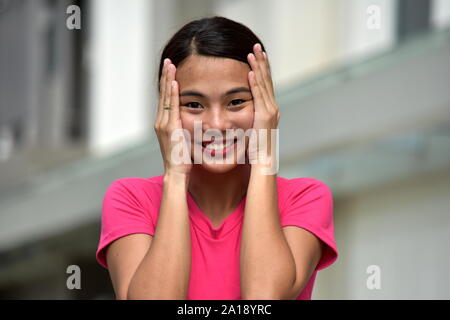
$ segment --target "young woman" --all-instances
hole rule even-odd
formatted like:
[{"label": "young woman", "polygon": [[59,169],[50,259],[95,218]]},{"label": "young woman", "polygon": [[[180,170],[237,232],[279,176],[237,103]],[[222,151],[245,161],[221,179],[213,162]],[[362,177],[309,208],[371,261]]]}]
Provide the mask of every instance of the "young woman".
[{"label": "young woman", "polygon": [[[164,164],[164,175],[147,178],[123,178],[113,182],[106,192],[103,204],[101,237],[96,256],[99,263],[109,270],[117,299],[310,299],[317,271],[331,265],[337,258],[338,253],[334,239],[332,194],[326,184],[313,178],[285,179],[266,169],[275,167],[276,156],[269,147],[265,161],[249,161],[263,148],[259,145],[250,153],[250,136],[237,135],[238,130],[247,132],[256,129],[265,129],[269,136],[266,140],[271,145],[272,132],[277,129],[280,113],[275,99],[268,58],[260,39],[246,26],[223,17],[213,17],[192,21],[181,28],[169,41],[162,52],[159,71],[159,85],[160,99],[154,127],[157,135]],[[190,145],[189,161],[180,162],[176,158],[177,141],[172,137],[177,130],[184,130],[185,147]],[[199,156],[209,158],[219,155],[232,161],[200,161]],[[223,133],[223,138],[213,139],[203,133],[212,131]],[[238,144],[243,142],[244,148],[238,148]]]}]

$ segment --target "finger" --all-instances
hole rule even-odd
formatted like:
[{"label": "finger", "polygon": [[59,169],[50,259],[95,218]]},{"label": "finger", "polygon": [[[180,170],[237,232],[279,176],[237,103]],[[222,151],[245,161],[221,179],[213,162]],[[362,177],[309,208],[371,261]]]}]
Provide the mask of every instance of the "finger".
[{"label": "finger", "polygon": [[172,93],[171,97],[169,115],[169,122],[172,123],[179,120],[180,119],[179,110],[179,95],[178,84],[176,80],[172,80],[171,85],[171,89]]},{"label": "finger", "polygon": [[269,79],[272,80],[272,75],[270,63],[266,52],[264,51],[262,52],[264,59],[265,63],[267,66],[267,74],[269,75]]},{"label": "finger", "polygon": [[250,71],[248,76],[251,90],[253,98],[254,98],[254,105],[255,111],[259,112],[263,110],[260,110],[261,104],[265,109],[264,104],[265,106],[263,95],[262,97],[262,92],[260,87],[256,80],[254,71]]},{"label": "finger", "polygon": [[160,94],[159,98],[158,111],[155,122],[156,124],[160,124],[162,118],[163,112],[164,99],[165,95],[166,80],[167,66],[170,62],[170,61],[167,57],[164,61],[161,79],[160,80]]},{"label": "finger", "polygon": [[260,44],[256,44],[254,47],[255,53],[255,57],[257,61],[258,69],[260,75],[258,79],[261,83],[262,90],[262,94],[264,98],[267,103],[266,105],[267,109],[271,109],[275,102],[273,96],[273,89],[271,83],[269,79],[268,71],[268,67]]},{"label": "finger", "polygon": [[265,59],[266,71],[267,76],[273,95],[274,93],[274,88],[272,76],[270,63],[267,56],[266,52],[263,51],[264,61]]},{"label": "finger", "polygon": [[277,104],[275,98],[275,93],[272,76],[271,75],[270,65],[266,52],[262,52],[263,54],[264,59],[265,63],[265,69],[264,67],[265,72],[265,76],[267,84],[267,87],[270,88],[269,98],[272,103],[272,106],[276,106]]},{"label": "finger", "polygon": [[271,68],[269,60],[266,52],[264,51],[263,50],[263,55],[265,60],[268,67],[268,73],[271,77]]},{"label": "finger", "polygon": [[[256,69],[255,71],[256,79],[260,84],[261,90],[262,90],[262,94],[266,101],[271,103],[272,99],[270,99],[271,91],[269,82],[267,81],[265,73],[266,69],[265,63],[260,44],[255,44],[254,47],[254,52],[253,56],[255,61]],[[271,106],[266,106],[269,107]]]},{"label": "finger", "polygon": [[255,73],[256,79],[260,84],[260,86],[265,86],[262,76],[260,64],[262,59],[260,53],[255,50],[254,48],[254,52],[249,55],[251,56],[249,56],[252,62],[252,68]]},{"label": "finger", "polygon": [[170,59],[166,58],[165,58],[163,62],[162,72],[161,73],[161,77],[159,81],[160,92],[161,94],[164,90],[165,86],[165,75],[167,70],[167,66],[170,62]]},{"label": "finger", "polygon": [[272,105],[275,104],[274,93],[273,85],[271,77],[269,73],[269,65],[265,55],[260,44],[258,43],[254,45],[254,49],[255,55],[260,73],[261,75],[260,79],[261,78],[263,82],[267,93],[268,101],[270,101]]},{"label": "finger", "polygon": [[254,78],[257,85],[259,89],[260,95],[265,109],[268,110],[270,101],[269,95],[265,86],[259,66],[254,54],[250,53],[248,57],[254,74]]},{"label": "finger", "polygon": [[[174,65],[170,63],[167,67],[167,71],[165,85],[166,90],[165,94],[164,105],[162,106],[170,106],[171,94],[171,81],[174,80],[173,75],[173,71]],[[169,118],[169,110],[163,108],[162,123],[163,126],[167,125]]]}]

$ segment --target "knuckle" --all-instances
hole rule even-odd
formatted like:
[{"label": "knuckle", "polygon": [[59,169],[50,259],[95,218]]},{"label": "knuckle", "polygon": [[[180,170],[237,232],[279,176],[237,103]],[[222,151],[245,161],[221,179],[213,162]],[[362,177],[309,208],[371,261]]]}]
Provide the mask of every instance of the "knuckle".
[{"label": "knuckle", "polygon": [[171,127],[170,122],[168,122],[164,125],[163,129],[163,131],[166,135],[170,135],[171,133]]},{"label": "knuckle", "polygon": [[176,126],[173,126],[175,125],[169,123],[167,126],[167,129],[169,133],[171,133],[175,132],[176,128]]}]

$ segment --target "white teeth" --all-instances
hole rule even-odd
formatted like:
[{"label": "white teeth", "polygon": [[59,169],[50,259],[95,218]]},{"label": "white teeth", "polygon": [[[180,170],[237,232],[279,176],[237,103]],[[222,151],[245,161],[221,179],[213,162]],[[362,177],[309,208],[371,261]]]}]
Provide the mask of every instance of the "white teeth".
[{"label": "white teeth", "polygon": [[220,143],[222,144],[212,143],[208,144],[206,147],[206,149],[211,150],[220,150],[230,146],[234,143],[234,139],[226,144]]}]

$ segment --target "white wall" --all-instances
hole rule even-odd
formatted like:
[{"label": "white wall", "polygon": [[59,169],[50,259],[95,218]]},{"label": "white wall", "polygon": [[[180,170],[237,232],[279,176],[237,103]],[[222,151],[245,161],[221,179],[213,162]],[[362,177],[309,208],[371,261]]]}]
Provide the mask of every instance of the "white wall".
[{"label": "white wall", "polygon": [[[389,48],[395,41],[395,20],[396,1],[384,0],[373,1],[369,0],[348,0],[332,1],[322,0],[310,1],[288,0],[243,0],[241,1],[217,1],[216,6],[217,13],[245,24],[260,36],[267,48],[273,71],[274,83],[280,87],[322,71],[338,63],[357,58]],[[369,30],[365,24],[369,16],[366,11],[369,6],[375,4],[380,8],[381,26],[380,30]]]},{"label": "white wall", "polygon": [[[450,171],[438,172],[432,176],[412,178],[408,180],[357,194],[347,199],[335,199],[335,235],[340,256],[334,265],[318,273],[312,299],[450,299],[450,293],[450,251],[448,247],[450,240]],[[366,272],[366,267],[373,264],[378,265],[381,269],[381,290],[368,290],[365,282],[369,276]]]},{"label": "white wall", "polygon": [[153,52],[152,41],[155,31],[152,24],[152,1],[142,0],[126,1],[114,0],[96,0],[89,2],[89,14],[92,18],[89,22],[90,31],[87,52],[87,62],[89,66],[89,111],[88,146],[92,154],[104,155],[151,137],[153,128],[150,117],[151,110],[153,75],[155,66],[151,64]]},{"label": "white wall", "polygon": [[433,0],[432,2],[431,21],[432,26],[436,29],[444,29],[449,27],[450,25],[450,1],[446,0]]},{"label": "white wall", "polygon": [[271,63],[273,79],[276,86],[282,86],[305,75],[322,68],[333,59],[335,46],[335,33],[333,24],[335,19],[334,4],[325,0],[309,1],[287,0],[245,0],[241,1],[218,1],[216,7],[216,13],[245,24],[257,34],[265,45]]},{"label": "white wall", "polygon": [[[351,59],[356,59],[388,49],[394,44],[396,32],[397,1],[393,0],[340,0],[335,4],[336,8],[334,11],[335,17],[333,24],[336,31],[336,58],[342,61],[347,61]],[[379,25],[375,23],[379,19]],[[376,26],[380,28],[373,28]]]}]

